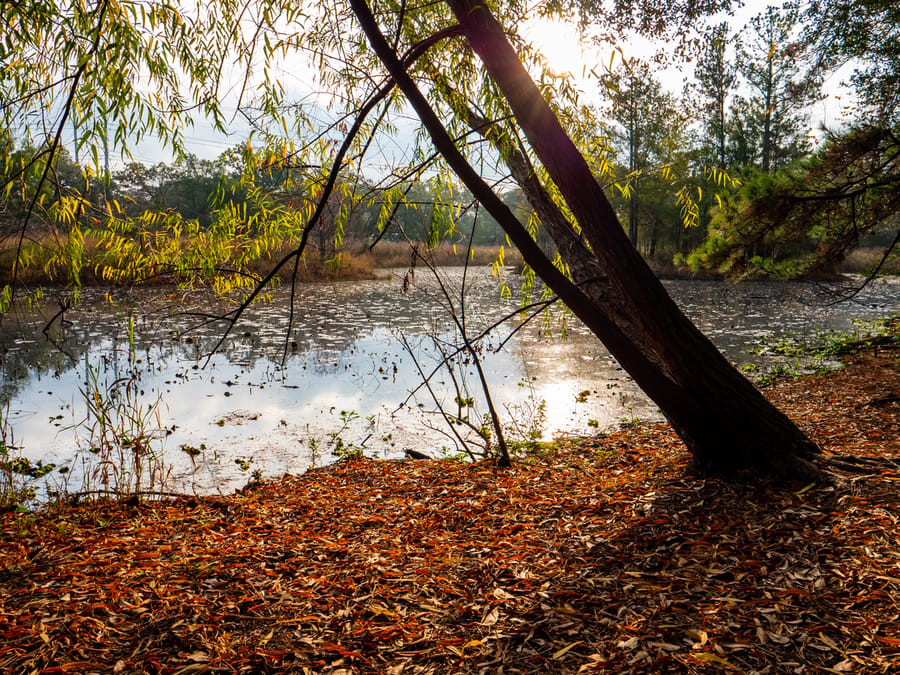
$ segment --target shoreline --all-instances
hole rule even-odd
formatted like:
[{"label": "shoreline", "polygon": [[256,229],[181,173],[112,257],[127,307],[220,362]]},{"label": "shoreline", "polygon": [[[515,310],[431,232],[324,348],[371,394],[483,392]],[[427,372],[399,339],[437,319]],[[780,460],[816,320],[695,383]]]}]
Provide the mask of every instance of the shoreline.
[{"label": "shoreline", "polygon": [[[377,279],[379,270],[410,267],[413,248],[410,244],[401,242],[380,242],[372,250],[364,242],[347,241],[341,249],[324,254],[313,248],[306,253],[296,271],[296,279],[304,282]],[[85,242],[77,284],[86,286],[151,287],[188,283],[211,288],[233,272],[218,273],[210,269],[202,273],[188,269],[176,273],[174,265],[165,266],[157,261],[144,270],[132,269],[133,261],[118,258],[100,249],[96,242]],[[71,285],[72,273],[59,258],[42,262],[42,256],[50,254],[38,245],[34,263],[18,270],[17,281],[20,285],[44,287]],[[876,249],[859,249],[851,252],[840,271],[819,273],[789,281],[810,282],[836,280],[848,275],[865,275],[877,261]],[[655,275],[664,280],[690,280],[734,282],[718,271],[710,270],[692,271],[686,267],[679,267],[664,258],[651,258],[646,260]],[[523,266],[521,256],[516,249],[497,245],[479,245],[472,248],[469,264],[476,266],[498,264],[518,270]],[[242,274],[251,274],[263,279],[290,249],[292,244],[284,243],[245,264],[239,265]],[[442,242],[435,248],[421,252],[437,267],[466,265],[467,248]],[[11,284],[12,263],[0,266],[0,287]],[[900,267],[889,265],[882,271],[883,275],[894,276],[900,274]],[[14,252],[0,248],[0,261],[9,261]],[[771,277],[758,277],[738,281],[778,281]],[[291,276],[280,273],[275,276],[283,283],[288,282]],[[222,262],[226,268],[236,266]]]}]

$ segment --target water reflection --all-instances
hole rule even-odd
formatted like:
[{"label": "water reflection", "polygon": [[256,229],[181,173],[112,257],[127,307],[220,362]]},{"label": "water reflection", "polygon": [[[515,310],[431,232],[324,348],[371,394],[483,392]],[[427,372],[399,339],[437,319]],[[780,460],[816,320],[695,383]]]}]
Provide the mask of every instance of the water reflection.
[{"label": "water reflection", "polygon": [[[15,322],[8,317],[1,324],[0,400],[8,407],[17,442],[28,457],[71,466],[78,482],[77,447],[85,445],[84,430],[72,429],[87,412],[83,394],[92,370],[103,386],[125,377],[134,376],[146,401],[160,400],[166,459],[173,465],[180,490],[229,491],[243,484],[257,467],[265,475],[301,472],[313,464],[329,461],[334,434],[377,457],[397,457],[407,446],[436,455],[457,450],[434,412],[435,405],[427,391],[419,388],[419,367],[429,373],[440,360],[436,340],[451,343],[455,336],[439,285],[423,274],[405,295],[398,275],[383,280],[304,285],[295,300],[293,330],[287,335],[289,290],[276,289],[268,303],[254,306],[207,364],[206,355],[222,335],[223,323],[203,323],[185,311],[213,313],[227,308],[209,299],[195,298],[187,308],[161,291],[117,292],[113,303],[102,290],[86,289],[82,302],[44,335],[40,329],[55,309],[52,304],[40,312],[20,310]],[[511,324],[493,334],[482,354],[496,404],[522,430],[542,408],[545,434],[594,432],[627,418],[653,419],[659,414],[602,347],[579,323],[569,320],[566,340],[542,334],[537,320],[516,334],[501,352],[490,350],[510,332]],[[852,317],[873,318],[900,311],[896,281],[875,283],[852,303],[829,306],[829,295],[812,285],[762,283],[728,286],[713,282],[669,282],[668,289],[694,321],[739,365],[762,357],[747,355],[744,345],[770,333],[811,337],[825,329],[849,330]],[[501,299],[500,282],[486,270],[474,270],[467,279],[465,308],[468,331],[473,335],[515,308],[516,287],[509,302]],[[434,377],[434,389],[441,404],[454,409],[457,392],[446,371]],[[474,395],[479,387],[472,366],[463,364],[458,376]],[[459,294],[460,270],[448,270],[449,285]],[[414,346],[415,359],[403,347],[401,337]],[[194,459],[182,447],[201,450]]]}]

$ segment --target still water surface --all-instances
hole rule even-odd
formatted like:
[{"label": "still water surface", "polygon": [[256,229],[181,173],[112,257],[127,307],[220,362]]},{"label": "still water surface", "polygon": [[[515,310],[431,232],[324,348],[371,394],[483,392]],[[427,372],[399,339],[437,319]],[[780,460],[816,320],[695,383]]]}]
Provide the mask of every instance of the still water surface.
[{"label": "still water surface", "polygon": [[[82,301],[44,334],[41,329],[57,307],[52,295],[40,311],[21,309],[1,322],[0,400],[20,451],[29,458],[71,467],[68,490],[78,491],[82,458],[93,441],[83,422],[88,415],[85,395],[94,377],[100,391],[121,378],[134,377],[141,407],[159,401],[158,414],[147,423],[159,432],[155,444],[173,471],[169,487],[179,491],[228,492],[244,484],[255,469],[265,476],[302,472],[312,465],[331,462],[338,438],[374,457],[400,457],[407,447],[438,456],[460,450],[438,413],[432,394],[420,387],[420,371],[431,372],[458,341],[439,284],[422,273],[404,294],[401,274],[392,274],[380,280],[303,285],[294,301],[294,326],[288,336],[289,288],[275,290],[269,303],[252,306],[216,354],[206,358],[223,333],[223,323],[207,322],[187,312],[216,313],[228,308],[193,298],[186,304],[158,289],[126,293],[85,288]],[[576,321],[569,318],[562,338],[558,313],[529,322],[510,337],[518,322],[507,322],[482,343],[481,355],[493,397],[506,422],[524,435],[540,410],[543,436],[592,433],[630,419],[660,419],[659,413],[596,340]],[[900,311],[900,282],[890,279],[873,284],[851,301],[837,304],[827,288],[812,284],[751,283],[735,286],[716,282],[672,281],[666,287],[684,310],[738,367],[755,362],[768,369],[779,364],[777,355],[747,353],[763,337],[789,335],[812,340],[824,330],[855,331],[854,319],[874,319]],[[512,299],[502,299],[501,282],[484,269],[470,270],[465,284],[465,318],[468,334],[475,335],[518,307],[517,279],[506,277]],[[459,391],[445,368],[432,379],[432,390],[446,410],[457,411],[456,397],[475,399],[469,417],[476,421],[485,410],[472,364],[461,362],[454,372]],[[458,309],[462,277],[460,269],[441,272]],[[193,459],[184,448],[201,451]]]}]

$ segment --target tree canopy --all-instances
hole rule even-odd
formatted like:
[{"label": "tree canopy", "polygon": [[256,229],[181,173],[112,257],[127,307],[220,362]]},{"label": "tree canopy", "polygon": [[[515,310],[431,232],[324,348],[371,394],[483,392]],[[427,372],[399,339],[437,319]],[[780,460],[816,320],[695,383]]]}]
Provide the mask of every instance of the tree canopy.
[{"label": "tree canopy", "polygon": [[[6,171],[5,189],[25,197],[24,212],[88,238],[90,221],[71,216],[91,212],[101,225],[111,212],[83,187],[100,185],[105,153],[128,155],[140,141],[155,137],[171,150],[174,162],[184,168],[186,130],[202,117],[221,130],[237,117],[251,130],[250,144],[260,156],[242,167],[242,194],[257,196],[258,211],[291,200],[264,201],[261,188],[313,195],[328,179],[328,170],[353,116],[379,85],[371,76],[379,67],[346,6],[261,0],[250,3],[219,2],[215,11],[176,3],[104,2],[91,3],[33,2],[9,3],[2,8],[4,70],[0,82],[2,124],[15,143],[40,149],[24,168]],[[768,8],[744,26],[709,25],[704,20],[733,4],[726,0],[711,3],[599,2],[505,3],[494,8],[524,63],[535,74],[600,179],[625,189],[623,208],[633,242],[641,237],[644,254],[664,264],[676,253],[686,259],[699,234],[684,231],[683,224],[706,227],[737,178],[744,183],[759,172],[770,174],[809,154],[808,104],[818,98],[823,73],[849,64],[863,114],[890,122],[896,65],[896,10],[881,3],[815,2],[797,10]],[[668,41],[665,63],[696,58],[694,106],[665,91],[670,121],[683,117],[686,124],[668,126],[659,141],[679,150],[635,172],[626,145],[611,143],[607,131],[627,114],[626,98],[607,89],[608,108],[591,112],[577,86],[516,32],[516,25],[538,16],[578,16],[588,35],[612,45],[635,33]],[[507,111],[454,35],[446,6],[402,4],[378,6],[378,17],[387,19],[396,47],[409,56],[409,68],[456,135],[472,133],[459,113],[463,101],[477,101],[484,120],[501,120]],[[438,176],[446,184],[458,183],[432,153],[425,135],[410,133],[402,98],[391,88],[352,138],[342,157],[340,185],[369,183],[354,199],[402,203],[408,182]],[[208,226],[215,221],[216,199],[190,205],[182,199],[174,209],[183,221]],[[53,158],[63,146],[70,148],[87,180],[58,180]],[[111,209],[113,225],[138,214],[127,196]],[[497,157],[477,142],[466,149],[469,158],[488,167]],[[29,192],[25,175],[58,184],[50,196]],[[810,269],[779,257],[757,271]],[[39,264],[47,251],[13,258],[13,266]],[[333,234],[341,241],[350,211],[340,208]],[[666,174],[656,190],[633,190],[658,172]],[[375,230],[385,227],[394,205],[368,221]],[[7,208],[5,231],[24,232]],[[714,266],[710,257],[694,255],[693,265]],[[384,150],[400,143],[409,148],[405,156]],[[13,247],[21,253],[32,241],[23,236]],[[500,182],[501,192],[519,189],[513,182]],[[597,78],[614,77],[597,64]],[[393,165],[376,177],[371,167]],[[198,181],[208,171],[196,165]],[[302,216],[291,227],[303,229]]]}]

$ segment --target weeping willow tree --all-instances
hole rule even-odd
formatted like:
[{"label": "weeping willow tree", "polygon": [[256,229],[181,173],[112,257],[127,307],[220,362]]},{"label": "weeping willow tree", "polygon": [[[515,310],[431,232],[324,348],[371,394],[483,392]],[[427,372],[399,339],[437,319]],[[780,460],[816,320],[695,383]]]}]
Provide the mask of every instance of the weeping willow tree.
[{"label": "weeping willow tree", "polygon": [[[281,26],[303,27],[309,18],[298,3],[218,3],[214,12],[178,4],[101,0],[97,2],[7,2],[0,7],[3,65],[0,75],[0,196],[0,235],[4,268],[0,313],[6,311],[17,293],[31,292],[28,282],[32,275],[68,284],[75,294],[85,275],[117,284],[169,278],[187,285],[209,284],[219,293],[250,292],[263,280],[253,270],[256,263],[295,248],[311,228],[311,217],[324,193],[343,119],[326,126],[286,99],[280,83],[267,70],[283,60],[289,45],[297,49],[297,32],[279,35]],[[226,108],[252,120],[250,138],[229,154],[239,175],[223,179],[211,199],[211,223],[201,223],[170,209],[149,209],[135,213],[110,190],[109,153],[127,158],[143,142],[157,143],[177,158],[185,156],[185,136],[199,119],[222,133],[230,121]],[[351,214],[345,203],[371,207],[379,192],[348,170],[340,181],[332,180],[322,201],[341,202],[329,223],[331,240],[340,241]]]},{"label": "weeping willow tree", "polygon": [[[277,268],[295,268],[343,173],[363,174],[385,160],[380,139],[403,128],[403,118],[412,112],[417,122],[408,154],[371,184],[387,190],[375,226],[388,229],[409,176],[438,176],[444,184],[461,183],[502,227],[529,267],[595,334],[657,404],[691,452],[697,469],[713,474],[749,470],[763,474],[799,477],[821,475],[820,449],[748,382],[679,310],[630,243],[602,187],[615,180],[605,139],[568,78],[554,75],[545,59],[515,32],[526,13],[526,3],[484,3],[479,0],[305,3],[271,0],[215,3],[214,11],[163,4],[100,0],[93,4],[20,3],[3,9],[5,47],[12,57],[1,79],[5,125],[16,133],[41,131],[46,152],[34,162],[44,180],[48,180],[67,125],[74,124],[81,148],[96,148],[105,142],[125,152],[133,141],[153,134],[177,151],[184,144],[183,127],[201,112],[223,129],[225,104],[239,108],[254,127],[254,170],[247,172],[248,187],[256,186],[262,171],[289,172],[317,192],[309,210],[291,210],[260,192],[258,231],[242,220],[248,246],[268,235],[268,228],[282,217],[296,229],[295,246],[280,259]],[[613,31],[627,24],[679,33],[697,19],[694,4],[648,3],[606,6],[602,3],[579,3],[584,18]],[[298,72],[300,56],[312,57],[316,91],[325,91],[311,107],[297,103],[310,92],[291,89],[287,74]],[[534,216],[523,221],[505,205],[499,190],[512,182],[528,197]],[[41,204],[35,196],[17,230],[22,243]],[[57,195],[73,215],[91,207],[76,193]],[[534,241],[539,230],[551,236],[556,253],[549,254]],[[109,204],[99,226],[115,232],[116,211]],[[246,300],[252,300],[273,277],[254,278]],[[322,125],[315,117],[324,106],[332,113],[332,124]],[[542,11],[572,10],[571,3],[549,3]],[[179,239],[199,239],[206,232],[179,230]],[[450,231],[455,223],[451,213],[435,222]],[[729,2],[703,3],[703,11],[714,11]],[[54,221],[77,227],[77,215]],[[216,249],[204,241],[203,252]]]}]

